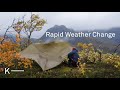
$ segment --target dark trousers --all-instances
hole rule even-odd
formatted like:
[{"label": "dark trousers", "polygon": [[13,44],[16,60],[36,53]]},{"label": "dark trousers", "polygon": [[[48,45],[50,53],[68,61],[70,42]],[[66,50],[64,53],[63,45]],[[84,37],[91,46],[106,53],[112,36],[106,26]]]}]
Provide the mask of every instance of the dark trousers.
[{"label": "dark trousers", "polygon": [[77,62],[74,61],[70,59],[68,61],[68,65],[70,66],[77,67]]}]

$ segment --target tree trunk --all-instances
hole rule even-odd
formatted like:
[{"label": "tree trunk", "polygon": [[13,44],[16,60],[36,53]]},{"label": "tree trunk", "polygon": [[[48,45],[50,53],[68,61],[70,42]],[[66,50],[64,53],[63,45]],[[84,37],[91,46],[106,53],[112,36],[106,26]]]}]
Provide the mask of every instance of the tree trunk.
[{"label": "tree trunk", "polygon": [[30,35],[28,37],[28,47],[31,43],[31,39],[30,41],[32,32],[30,32]]}]

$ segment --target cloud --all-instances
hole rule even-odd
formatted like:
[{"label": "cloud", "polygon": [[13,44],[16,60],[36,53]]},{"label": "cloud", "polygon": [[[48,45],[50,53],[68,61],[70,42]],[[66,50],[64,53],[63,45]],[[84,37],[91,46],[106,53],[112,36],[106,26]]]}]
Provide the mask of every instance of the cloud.
[{"label": "cloud", "polygon": [[[39,14],[41,18],[43,18],[47,20],[47,24],[45,25],[40,33],[36,32],[34,32],[32,36],[35,37],[39,37],[49,28],[54,26],[55,25],[65,25],[69,28],[72,28],[76,30],[83,30],[90,29],[88,30],[97,29],[108,29],[112,27],[120,27],[120,12],[34,12],[32,13]],[[10,25],[14,17],[15,18],[19,18],[23,16],[24,15],[26,15],[27,20],[28,19],[30,15],[30,12],[0,12],[0,28],[3,27],[1,28],[5,27],[4,28],[9,25]],[[0,33],[4,32],[3,29],[0,32]]]}]

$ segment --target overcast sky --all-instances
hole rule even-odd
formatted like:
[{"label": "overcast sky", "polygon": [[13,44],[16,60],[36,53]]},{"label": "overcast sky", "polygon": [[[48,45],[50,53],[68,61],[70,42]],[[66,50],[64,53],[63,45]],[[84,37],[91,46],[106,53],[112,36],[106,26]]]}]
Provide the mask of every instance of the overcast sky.
[{"label": "overcast sky", "polygon": [[[41,15],[39,16],[47,20],[47,24],[45,25],[40,33],[36,32],[33,35],[33,37],[39,37],[49,28],[54,26],[55,25],[64,25],[69,28],[71,28],[75,30],[84,30],[89,29],[87,30],[100,29],[108,29],[114,27],[120,27],[120,12],[32,12],[37,14]],[[26,18],[28,18],[30,14],[30,12],[0,12],[0,29],[1,29],[0,33],[3,33],[4,28],[12,23],[13,18],[19,18],[23,16],[24,15],[26,15]]]}]

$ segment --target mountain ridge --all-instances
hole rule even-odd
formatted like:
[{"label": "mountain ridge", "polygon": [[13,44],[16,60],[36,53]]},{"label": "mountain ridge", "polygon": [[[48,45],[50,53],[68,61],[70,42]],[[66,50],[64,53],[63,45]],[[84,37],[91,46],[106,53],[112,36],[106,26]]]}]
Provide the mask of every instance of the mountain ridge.
[{"label": "mountain ridge", "polygon": [[[93,46],[94,44],[96,48],[104,49],[104,51],[106,51],[113,52],[116,45],[120,43],[120,39],[118,38],[120,38],[119,33],[120,35],[120,27],[115,27],[117,28],[111,28],[107,30],[97,30],[97,29],[92,31],[86,30],[86,31],[82,30],[84,31],[81,30],[80,32],[89,32],[87,31],[92,32],[94,31],[98,32],[109,33],[115,33],[116,35],[117,36],[111,39],[105,38],[99,38],[101,37],[96,38],[88,37],[90,38],[82,37],[78,38],[74,37],[64,38],[66,37],[54,38],[47,38],[45,34],[38,40],[40,40],[44,42],[50,42],[58,40],[61,40],[69,42],[71,44],[76,46],[78,42],[87,43],[93,43]],[[60,25],[56,25],[52,27],[47,30],[46,32],[56,33],[58,32],[62,33],[60,32],[71,32],[76,33],[74,32],[78,32],[80,31],[76,31],[72,29],[67,28],[65,25],[62,25],[58,26]]]}]

